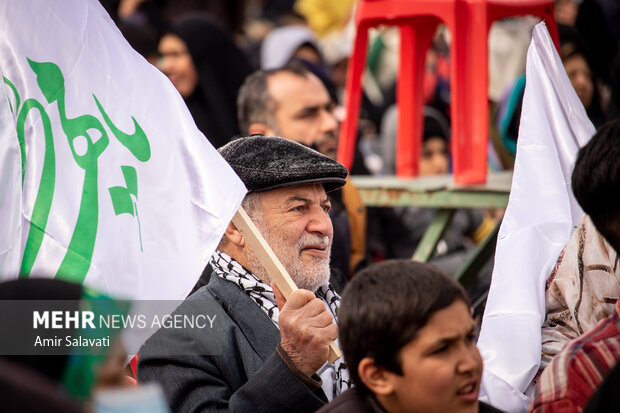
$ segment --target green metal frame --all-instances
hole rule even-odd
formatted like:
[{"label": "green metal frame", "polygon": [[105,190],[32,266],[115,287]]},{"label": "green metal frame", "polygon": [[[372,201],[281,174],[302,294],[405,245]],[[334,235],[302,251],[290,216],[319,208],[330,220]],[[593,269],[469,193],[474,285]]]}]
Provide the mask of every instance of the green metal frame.
[{"label": "green metal frame", "polygon": [[412,257],[412,260],[422,262],[426,262],[430,260],[435,250],[437,245],[446,229],[449,225],[456,210],[457,209],[440,209],[436,214],[417,247]]},{"label": "green metal frame", "polygon": [[477,246],[473,253],[468,260],[455,275],[455,278],[465,285],[469,285],[473,281],[480,270],[485,263],[494,253],[501,221],[499,221],[492,232],[488,235],[486,239],[479,244]]},{"label": "green metal frame", "polygon": [[354,176],[350,177],[357,188],[362,200],[366,206],[381,207],[411,206],[441,208],[503,208],[507,205],[512,177],[512,172],[501,172],[488,175],[487,183],[482,185],[462,186],[454,186],[451,175],[404,179],[391,176],[387,177]]},{"label": "green metal frame", "polygon": [[[453,184],[451,176],[442,176],[404,179],[391,176],[383,177],[353,176],[351,179],[357,188],[363,203],[370,207],[387,207],[410,206],[438,208],[439,209],[412,257],[415,261],[428,262],[456,210],[463,208],[506,208],[508,201],[512,176],[512,172],[490,173],[485,184],[469,186],[457,186]],[[498,223],[492,233],[478,245],[468,260],[455,276],[462,284],[466,285],[473,280],[482,266],[494,253],[500,222]]]}]

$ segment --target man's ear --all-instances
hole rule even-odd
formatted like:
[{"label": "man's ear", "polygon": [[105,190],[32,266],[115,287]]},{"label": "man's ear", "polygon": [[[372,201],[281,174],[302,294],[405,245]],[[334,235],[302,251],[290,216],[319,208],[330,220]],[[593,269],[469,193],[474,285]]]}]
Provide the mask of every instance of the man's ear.
[{"label": "man's ear", "polygon": [[234,244],[236,247],[241,248],[245,247],[245,239],[241,233],[237,228],[232,221],[228,225],[228,226],[224,234],[230,243]]},{"label": "man's ear", "polygon": [[272,128],[271,128],[267,125],[263,123],[251,123],[248,129],[248,133],[249,135],[253,135],[258,134],[266,136],[275,136],[275,133]]},{"label": "man's ear", "polygon": [[358,374],[361,380],[368,389],[377,396],[387,396],[393,393],[394,389],[390,377],[394,375],[383,367],[376,365],[374,359],[365,356],[360,362],[358,366]]}]

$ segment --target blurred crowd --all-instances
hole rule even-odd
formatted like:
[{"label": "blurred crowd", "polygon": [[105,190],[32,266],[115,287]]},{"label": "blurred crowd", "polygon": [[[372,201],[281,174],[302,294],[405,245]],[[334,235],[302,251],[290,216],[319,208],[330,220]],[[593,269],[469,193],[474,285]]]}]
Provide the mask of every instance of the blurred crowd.
[{"label": "blurred crowd", "polygon": [[[317,132],[320,136],[338,136],[338,124],[344,117],[343,99],[348,60],[355,35],[355,1],[287,0],[200,1],[196,0],[122,0],[102,2],[131,45],[169,78],[183,97],[199,128],[216,148],[236,137],[265,131],[249,131],[241,120],[237,103],[238,92],[247,76],[256,70],[274,70],[292,62],[301,65],[320,80],[331,101],[330,113],[335,122]],[[560,38],[560,54],[568,75],[593,124],[597,127],[618,116],[620,71],[620,34],[613,22],[620,17],[620,6],[611,0],[561,0],[554,3]],[[399,33],[396,27],[380,26],[370,32],[355,157],[350,171],[352,175],[393,175],[395,171],[395,150],[397,118],[396,89],[399,53]],[[525,60],[536,18],[527,16],[506,19],[493,23],[489,35],[489,85],[488,90],[490,119],[488,161],[491,170],[509,170],[513,168],[525,80]],[[347,201],[338,203],[341,214],[332,213],[338,239],[351,239],[352,251],[334,252],[333,261],[344,275],[371,263],[392,258],[410,258],[437,211],[429,208],[367,208],[354,223],[355,210],[349,196]],[[419,165],[419,176],[444,175],[451,172],[450,143],[450,32],[441,24],[427,53],[423,85],[424,107],[423,145]],[[490,233],[502,211],[459,210],[434,253],[433,262],[453,274],[463,265],[474,247]],[[491,263],[482,270],[471,297],[475,302],[490,284]],[[304,127],[286,131],[296,136],[284,136],[318,149],[315,136],[299,136],[299,130],[309,130]],[[349,255],[356,252],[365,258],[347,269]],[[334,285],[344,286],[346,277],[334,277]],[[283,136],[282,128],[271,128],[268,132]],[[282,102],[288,106],[292,102],[288,95]],[[335,144],[331,156],[335,156]]]},{"label": "blurred crowd", "polygon": [[[356,2],[352,0],[334,2],[317,0],[212,0],[208,1],[192,0],[101,0],[131,45],[170,79],[183,97],[199,128],[216,148],[236,137],[250,134],[239,122],[237,104],[239,89],[248,75],[257,70],[272,70],[296,61],[321,80],[332,104],[330,111],[338,123],[344,116],[343,102],[347,65],[355,33],[354,17]],[[619,86],[620,76],[619,31],[614,23],[620,16],[620,7],[616,2],[603,0],[559,0],[554,4],[560,39],[560,55],[569,78],[595,127],[617,117],[620,106]],[[355,160],[350,171],[352,175],[393,175],[395,171],[395,145],[397,120],[396,87],[399,52],[398,28],[382,26],[371,30],[366,68],[364,73],[362,102]],[[491,123],[489,139],[488,158],[491,170],[509,170],[513,168],[525,80],[525,59],[533,27],[539,20],[531,16],[505,19],[493,24],[489,34],[489,106]],[[424,126],[420,176],[450,174],[450,32],[441,24],[427,53],[424,80]],[[436,211],[427,209],[403,208],[388,212],[368,208],[365,245],[369,262],[390,258],[410,258]],[[461,212],[452,226],[457,237],[446,236],[436,255],[468,250],[487,235],[500,214],[496,211],[469,211],[465,218]],[[458,260],[444,269],[453,272],[462,261]],[[328,133],[338,136],[337,124]]]},{"label": "blurred crowd", "polygon": [[[355,33],[354,16],[356,2],[352,0],[334,2],[315,0],[203,0],[102,0],[103,4],[133,47],[169,77],[186,101],[199,127],[217,148],[239,133],[235,103],[238,90],[246,76],[254,70],[276,68],[294,60],[300,61],[322,81],[335,105],[335,115],[341,118],[347,63]],[[557,0],[554,5],[561,46],[560,54],[568,75],[592,122],[597,126],[618,116],[620,101],[618,94],[620,67],[618,48],[619,32],[615,23],[620,16],[620,6],[612,0]],[[492,26],[489,36],[490,56],[488,93],[493,121],[491,137],[490,160],[494,169],[510,169],[513,163],[524,83],[525,57],[531,37],[531,30],[538,20],[532,17],[517,17],[498,21]],[[367,64],[364,79],[360,131],[360,156],[351,173],[393,174],[394,158],[389,141],[395,122],[391,109],[396,102],[396,88],[399,35],[396,28],[387,26],[371,30]],[[450,126],[449,31],[441,25],[427,54],[423,93],[425,105],[436,110],[433,117]]]},{"label": "blurred crowd", "polygon": [[[239,137],[253,135],[280,136],[295,140],[335,160],[339,124],[343,117],[343,101],[348,60],[355,35],[355,0],[100,0],[131,46],[170,79],[186,103],[198,128],[216,149]],[[560,40],[560,56],[568,77],[593,124],[596,128],[620,116],[620,3],[612,0],[555,0],[554,5]],[[331,195],[334,235],[330,281],[339,294],[357,272],[383,260],[411,258],[437,211],[429,207],[365,208],[351,180],[339,192]],[[395,145],[397,120],[396,89],[400,37],[395,27],[380,27],[371,31],[363,85],[363,95],[355,159],[350,175],[393,175],[395,171]],[[489,100],[490,120],[488,158],[491,171],[510,170],[514,166],[525,81],[525,59],[536,17],[515,17],[496,22],[489,33]],[[445,175],[451,173],[450,142],[450,32],[441,24],[427,53],[423,87],[424,107],[423,145],[419,165],[419,176]],[[466,209],[457,212],[438,245],[431,261],[444,272],[455,274],[477,245],[486,238],[501,217],[501,212]],[[462,303],[476,302],[489,289],[492,261],[467,290],[468,298],[453,285],[455,298],[436,309],[427,310],[430,316],[448,308],[470,322]],[[55,411],[79,411],[83,408],[70,399],[61,399],[46,387],[61,379],[50,374],[37,386],[41,398],[29,400],[28,393],[20,394],[19,404],[37,401],[59,407]],[[118,360],[108,360],[115,364],[112,387],[125,386],[133,373],[123,370]],[[24,365],[41,371],[23,360],[0,360],[0,372],[20,371]],[[204,272],[195,290],[209,283],[211,273]],[[479,354],[473,362],[480,376]],[[96,383],[106,384],[103,372]],[[415,326],[424,327],[430,317]]]}]

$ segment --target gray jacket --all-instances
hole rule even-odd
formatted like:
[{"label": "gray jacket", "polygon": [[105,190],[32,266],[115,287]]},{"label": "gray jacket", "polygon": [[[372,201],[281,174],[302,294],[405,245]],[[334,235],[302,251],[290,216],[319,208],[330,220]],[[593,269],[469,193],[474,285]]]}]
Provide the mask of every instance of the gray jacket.
[{"label": "gray jacket", "polygon": [[[321,389],[312,390],[290,370],[275,350],[280,340],[279,330],[252,299],[236,285],[217,276],[213,276],[207,285],[186,299],[176,310],[175,314],[190,315],[216,311],[216,331],[200,329],[172,330],[161,329],[148,340],[140,350],[138,366],[138,382],[157,382],[162,386],[173,412],[203,412],[210,411],[251,412],[314,412],[328,401]],[[221,345],[220,355],[209,355],[210,351],[202,351],[203,355],[162,355],[161,346],[174,349],[193,347],[192,354],[201,354],[200,344],[215,338]]]}]

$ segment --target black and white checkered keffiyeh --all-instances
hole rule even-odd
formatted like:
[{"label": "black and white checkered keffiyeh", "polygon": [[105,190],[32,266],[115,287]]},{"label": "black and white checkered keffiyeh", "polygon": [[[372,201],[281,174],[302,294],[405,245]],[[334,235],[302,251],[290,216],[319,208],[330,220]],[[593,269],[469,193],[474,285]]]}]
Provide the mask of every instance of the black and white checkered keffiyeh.
[{"label": "black and white checkered keffiyeh", "polygon": [[[214,274],[226,280],[237,284],[265,313],[271,319],[275,326],[279,328],[278,323],[279,310],[276,304],[275,296],[271,287],[260,280],[253,274],[248,271],[235,260],[217,249],[209,261]],[[317,372],[323,381],[322,387],[330,401],[350,387],[351,383],[344,358],[342,356],[333,363],[327,363]],[[337,312],[340,300],[339,296],[329,283],[318,288],[314,294],[324,302],[337,322]]]}]

